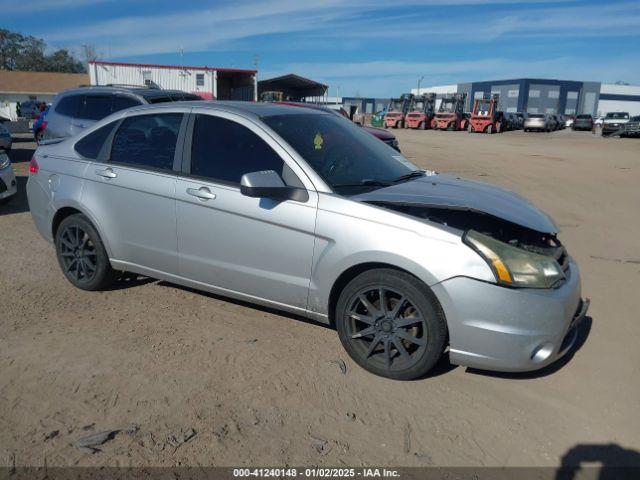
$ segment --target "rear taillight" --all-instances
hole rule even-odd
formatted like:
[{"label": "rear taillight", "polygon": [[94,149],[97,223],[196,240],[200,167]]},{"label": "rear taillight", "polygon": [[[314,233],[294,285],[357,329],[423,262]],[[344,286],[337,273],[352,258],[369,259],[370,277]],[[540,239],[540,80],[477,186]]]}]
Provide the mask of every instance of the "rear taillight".
[{"label": "rear taillight", "polygon": [[39,170],[39,166],[35,156],[34,155],[31,159],[29,167],[29,170],[30,174],[37,174]]}]

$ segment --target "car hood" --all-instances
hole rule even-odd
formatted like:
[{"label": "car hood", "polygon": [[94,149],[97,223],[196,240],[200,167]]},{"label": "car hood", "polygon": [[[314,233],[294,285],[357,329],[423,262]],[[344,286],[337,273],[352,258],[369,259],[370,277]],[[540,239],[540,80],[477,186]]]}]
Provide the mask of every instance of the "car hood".
[{"label": "car hood", "polygon": [[521,196],[511,191],[480,182],[462,179],[451,175],[429,172],[426,176],[417,179],[354,196],[353,200],[371,203],[405,205],[444,208],[468,210],[488,214],[539,232],[554,234],[558,232],[558,228],[550,217]]},{"label": "car hood", "polygon": [[384,129],[373,127],[363,126],[362,128],[364,129],[371,134],[382,140],[391,140],[395,138],[395,137],[396,136]]}]

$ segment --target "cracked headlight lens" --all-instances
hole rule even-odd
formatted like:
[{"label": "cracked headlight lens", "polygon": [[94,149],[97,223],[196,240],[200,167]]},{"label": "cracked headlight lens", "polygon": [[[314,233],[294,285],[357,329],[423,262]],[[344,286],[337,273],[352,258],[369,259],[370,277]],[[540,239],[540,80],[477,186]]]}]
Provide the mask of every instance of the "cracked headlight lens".
[{"label": "cracked headlight lens", "polygon": [[550,288],[565,278],[565,274],[556,260],[552,257],[538,254],[515,247],[473,230],[469,230],[463,238],[464,242],[481,255],[487,262],[492,269],[499,284],[514,286],[534,288]]}]

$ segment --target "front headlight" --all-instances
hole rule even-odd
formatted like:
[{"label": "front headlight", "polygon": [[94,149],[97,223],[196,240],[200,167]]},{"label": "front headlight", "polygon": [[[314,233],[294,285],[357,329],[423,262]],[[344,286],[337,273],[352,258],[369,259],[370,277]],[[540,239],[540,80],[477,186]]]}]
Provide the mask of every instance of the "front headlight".
[{"label": "front headlight", "polygon": [[0,170],[4,169],[10,165],[11,163],[9,158],[7,154],[5,153],[0,153]]},{"label": "front headlight", "polygon": [[470,229],[464,236],[463,240],[483,257],[491,267],[499,283],[504,285],[537,288],[550,288],[565,277],[563,270],[554,258],[526,251]]}]

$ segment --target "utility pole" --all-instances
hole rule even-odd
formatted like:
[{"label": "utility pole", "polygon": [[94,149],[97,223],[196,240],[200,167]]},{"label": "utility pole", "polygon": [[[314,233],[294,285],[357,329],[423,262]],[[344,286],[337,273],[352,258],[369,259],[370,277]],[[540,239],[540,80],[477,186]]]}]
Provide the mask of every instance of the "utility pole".
[{"label": "utility pole", "polygon": [[420,85],[422,81],[424,78],[424,76],[422,76],[418,78],[417,87],[417,95],[420,95]]}]

